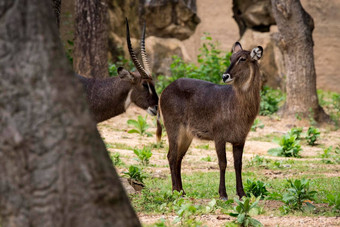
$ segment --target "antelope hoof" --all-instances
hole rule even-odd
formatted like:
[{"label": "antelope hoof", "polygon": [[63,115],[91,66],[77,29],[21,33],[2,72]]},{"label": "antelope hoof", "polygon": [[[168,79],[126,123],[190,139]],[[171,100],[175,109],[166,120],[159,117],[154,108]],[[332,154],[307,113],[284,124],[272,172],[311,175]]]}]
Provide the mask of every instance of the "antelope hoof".
[{"label": "antelope hoof", "polygon": [[228,197],[226,196],[220,196],[220,200],[225,201],[229,200],[228,199]]}]

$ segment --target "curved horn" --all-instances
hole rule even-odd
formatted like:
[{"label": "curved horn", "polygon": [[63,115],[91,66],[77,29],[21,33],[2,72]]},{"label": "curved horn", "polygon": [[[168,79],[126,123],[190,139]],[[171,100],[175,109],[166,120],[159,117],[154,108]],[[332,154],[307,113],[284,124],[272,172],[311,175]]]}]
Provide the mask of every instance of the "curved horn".
[{"label": "curved horn", "polygon": [[132,60],[136,68],[140,74],[143,78],[149,78],[148,74],[141,65],[138,60],[132,48],[130,37],[130,34],[128,22],[127,17],[126,20],[126,26],[127,42],[129,53]]},{"label": "curved horn", "polygon": [[145,48],[145,34],[146,24],[144,20],[143,31],[142,29],[141,45],[141,54],[142,60],[145,70],[151,78],[151,72],[150,67],[148,62],[146,53]]}]

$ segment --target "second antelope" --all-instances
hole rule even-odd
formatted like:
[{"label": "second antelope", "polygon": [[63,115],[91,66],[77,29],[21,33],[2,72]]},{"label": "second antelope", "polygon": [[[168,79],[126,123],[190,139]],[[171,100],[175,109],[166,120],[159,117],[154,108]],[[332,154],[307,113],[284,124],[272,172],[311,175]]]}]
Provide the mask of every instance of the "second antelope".
[{"label": "second antelope", "polygon": [[118,77],[104,79],[88,78],[78,75],[77,75],[83,84],[86,92],[91,111],[94,115],[96,122],[101,122],[125,112],[131,103],[135,104],[139,107],[146,110],[150,114],[154,116],[157,114],[158,96],[155,90],[154,84],[151,75],[151,71],[146,58],[145,49],[145,25],[144,25],[142,34],[141,45],[141,55],[145,70],[139,62],[132,48],[129,30],[128,22],[126,19],[127,39],[127,44],[131,58],[138,72],[130,72],[121,67],[118,68]]},{"label": "second antelope", "polygon": [[[170,167],[172,182],[172,190],[183,191],[181,176],[181,162],[189,147],[194,137],[207,140],[213,140],[215,144],[220,172],[219,194],[221,199],[228,199],[225,186],[225,172],[227,165],[226,153],[225,148],[227,142],[231,143],[233,148],[234,165],[236,174],[236,189],[237,193],[240,198],[245,195],[241,178],[243,149],[247,135],[259,110],[260,98],[260,74],[257,61],[262,57],[263,49],[259,46],[250,51],[243,50],[240,43],[236,42],[233,48],[232,55],[230,59],[231,64],[223,75],[223,81],[233,85],[219,85],[200,80],[184,78],[179,79],[170,84],[162,93],[160,97],[159,108],[168,136],[169,144],[168,159]],[[158,123],[157,132],[158,141],[161,135],[161,128]]]}]

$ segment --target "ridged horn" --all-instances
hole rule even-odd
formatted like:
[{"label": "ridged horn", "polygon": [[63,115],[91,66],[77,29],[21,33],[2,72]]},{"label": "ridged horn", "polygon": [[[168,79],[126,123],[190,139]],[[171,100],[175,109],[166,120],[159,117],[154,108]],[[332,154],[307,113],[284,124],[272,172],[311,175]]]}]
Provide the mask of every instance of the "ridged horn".
[{"label": "ridged horn", "polygon": [[144,22],[142,33],[141,42],[141,54],[142,60],[144,67],[145,71],[147,72],[150,77],[151,77],[151,70],[148,62],[146,53],[145,48],[145,37],[146,23]]},{"label": "ridged horn", "polygon": [[126,27],[127,43],[130,56],[136,68],[142,77],[143,78],[149,78],[148,74],[141,65],[138,60],[132,48],[130,37],[130,34],[128,22],[127,17],[126,19]]}]

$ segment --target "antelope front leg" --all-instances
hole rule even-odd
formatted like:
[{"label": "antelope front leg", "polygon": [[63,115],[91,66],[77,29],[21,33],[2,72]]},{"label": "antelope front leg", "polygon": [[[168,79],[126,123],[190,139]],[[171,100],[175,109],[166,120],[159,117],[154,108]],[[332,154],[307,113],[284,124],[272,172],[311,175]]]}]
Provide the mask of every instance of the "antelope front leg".
[{"label": "antelope front leg", "polygon": [[219,192],[220,198],[223,200],[228,200],[228,197],[226,192],[225,183],[225,172],[227,165],[226,155],[225,146],[225,142],[216,142],[215,140],[215,145],[218,158],[218,162],[220,171],[220,177]]},{"label": "antelope front leg", "polygon": [[233,144],[233,151],[234,165],[236,176],[236,190],[238,195],[240,199],[244,196],[245,196],[245,193],[243,188],[242,177],[241,172],[242,174],[242,158],[243,154],[244,142],[240,144]]}]

